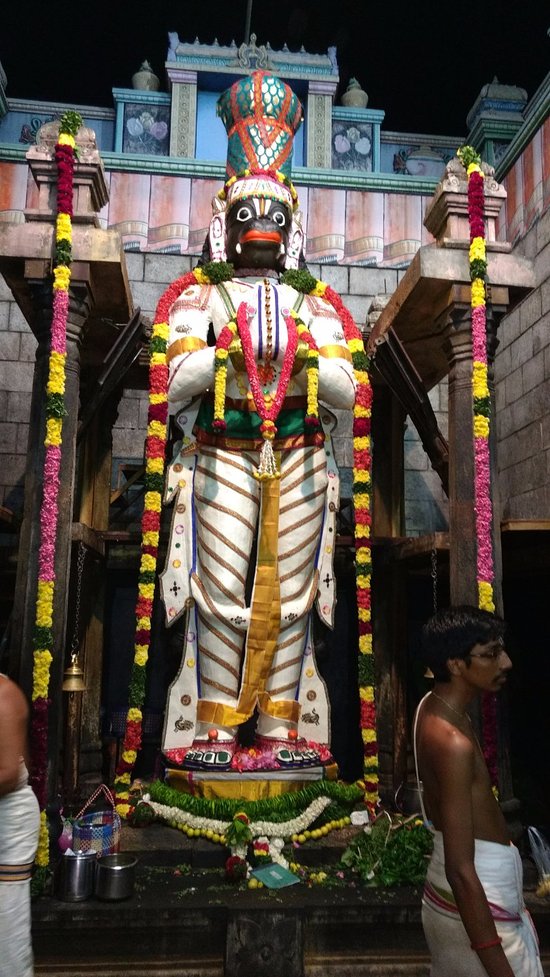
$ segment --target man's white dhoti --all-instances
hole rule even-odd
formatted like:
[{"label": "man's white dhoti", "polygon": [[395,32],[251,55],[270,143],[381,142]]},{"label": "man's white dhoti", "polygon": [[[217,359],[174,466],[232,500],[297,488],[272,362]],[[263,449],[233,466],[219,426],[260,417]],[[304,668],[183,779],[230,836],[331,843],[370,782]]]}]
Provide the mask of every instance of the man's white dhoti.
[{"label": "man's white dhoti", "polygon": [[[488,900],[498,934],[502,939],[502,946],[516,977],[544,977],[540,959],[537,935],[523,899],[523,874],[521,860],[517,848],[483,840],[475,840],[475,868]],[[434,848],[427,874],[422,907],[422,921],[431,956],[430,977],[486,977],[486,972],[476,952],[472,950],[445,873],[443,837],[437,830],[434,834]]]},{"label": "man's white dhoti", "polygon": [[23,786],[0,799],[0,977],[33,977],[33,958],[31,942],[30,895],[30,874],[37,847],[39,828],[39,806],[35,795],[30,786]]}]

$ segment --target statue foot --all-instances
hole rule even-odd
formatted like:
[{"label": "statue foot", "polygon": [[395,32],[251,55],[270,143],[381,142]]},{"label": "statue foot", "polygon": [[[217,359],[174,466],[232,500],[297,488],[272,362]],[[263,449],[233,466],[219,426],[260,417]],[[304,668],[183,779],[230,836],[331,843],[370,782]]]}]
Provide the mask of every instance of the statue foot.
[{"label": "statue foot", "polygon": [[182,764],[183,769],[207,771],[220,771],[230,769],[232,760],[237,748],[236,737],[229,740],[216,741],[208,740],[194,740],[192,745],[187,752]]},{"label": "statue foot", "polygon": [[324,762],[319,751],[308,746],[306,740],[302,738],[294,740],[273,738],[256,734],[255,741],[255,747],[263,752],[271,751],[274,760],[284,769],[303,769],[304,767],[317,766]]}]

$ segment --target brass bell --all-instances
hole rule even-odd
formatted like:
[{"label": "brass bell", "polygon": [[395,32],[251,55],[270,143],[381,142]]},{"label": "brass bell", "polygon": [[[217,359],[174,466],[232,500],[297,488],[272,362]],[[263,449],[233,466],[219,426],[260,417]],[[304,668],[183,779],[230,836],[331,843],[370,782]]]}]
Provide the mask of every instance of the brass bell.
[{"label": "brass bell", "polygon": [[64,672],[62,690],[66,692],[82,692],[86,690],[86,686],[84,680],[84,673],[81,667],[79,666],[77,656],[71,657],[71,663]]},{"label": "brass bell", "polygon": [[426,667],[423,678],[428,679],[434,679],[434,675],[432,671],[429,667]]}]

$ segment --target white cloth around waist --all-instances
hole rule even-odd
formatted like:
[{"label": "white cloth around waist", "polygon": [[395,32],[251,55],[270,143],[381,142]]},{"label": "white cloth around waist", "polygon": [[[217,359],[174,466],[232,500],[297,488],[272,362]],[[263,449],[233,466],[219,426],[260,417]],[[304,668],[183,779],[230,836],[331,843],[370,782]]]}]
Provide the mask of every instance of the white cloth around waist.
[{"label": "white cloth around waist", "polygon": [[[523,891],[523,872],[521,860],[518,850],[513,844],[507,845],[475,838],[475,848],[474,861],[476,872],[481,881],[488,901],[513,915],[519,915],[524,908]],[[450,886],[445,873],[443,837],[440,831],[433,831],[434,847],[428,873],[428,882],[451,894]]]}]

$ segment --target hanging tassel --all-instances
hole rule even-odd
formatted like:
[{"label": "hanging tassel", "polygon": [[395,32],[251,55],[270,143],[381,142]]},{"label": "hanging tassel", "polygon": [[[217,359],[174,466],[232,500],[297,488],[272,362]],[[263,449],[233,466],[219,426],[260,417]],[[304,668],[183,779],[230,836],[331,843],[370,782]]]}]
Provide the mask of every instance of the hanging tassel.
[{"label": "hanging tassel", "polygon": [[278,471],[275,457],[272,445],[271,440],[267,439],[263,443],[260,452],[259,466],[254,474],[258,480],[265,480],[269,479],[280,478],[280,472]]}]

